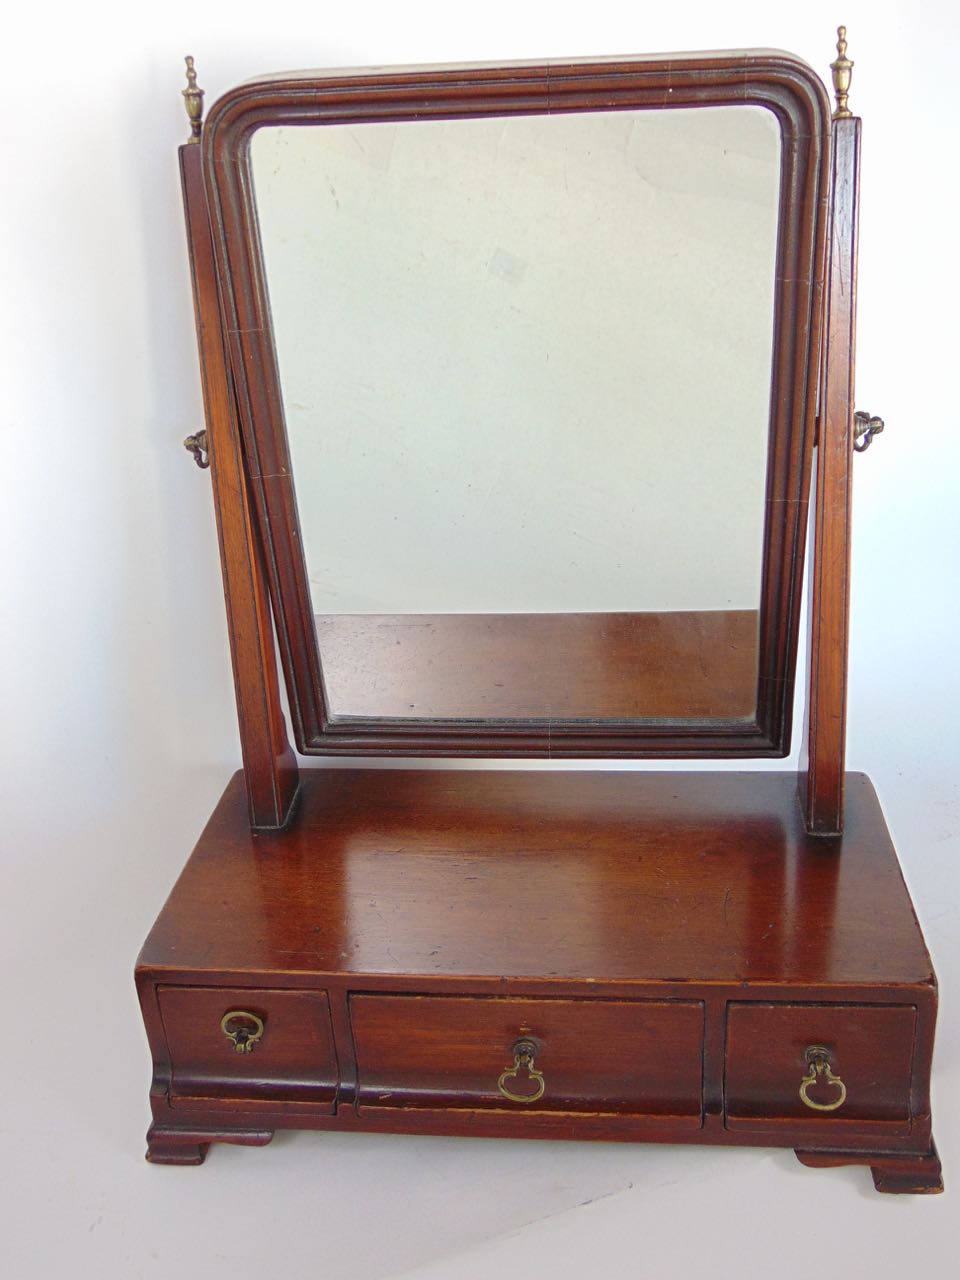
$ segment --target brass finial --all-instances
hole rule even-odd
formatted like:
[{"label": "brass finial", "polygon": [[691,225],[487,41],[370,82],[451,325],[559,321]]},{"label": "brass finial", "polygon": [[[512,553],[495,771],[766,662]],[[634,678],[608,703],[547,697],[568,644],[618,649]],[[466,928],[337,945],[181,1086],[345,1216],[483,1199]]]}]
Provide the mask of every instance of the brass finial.
[{"label": "brass finial", "polygon": [[187,88],[182,90],[186,109],[190,121],[191,133],[188,143],[199,144],[201,135],[204,91],[197,86],[197,76],[192,55],[185,57],[186,68]]},{"label": "brass finial", "polygon": [[851,80],[851,75],[854,64],[847,56],[846,26],[840,26],[837,30],[838,37],[837,46],[837,58],[830,64],[832,72],[837,104],[833,114],[833,119],[848,118],[852,114],[848,106],[848,97]]}]

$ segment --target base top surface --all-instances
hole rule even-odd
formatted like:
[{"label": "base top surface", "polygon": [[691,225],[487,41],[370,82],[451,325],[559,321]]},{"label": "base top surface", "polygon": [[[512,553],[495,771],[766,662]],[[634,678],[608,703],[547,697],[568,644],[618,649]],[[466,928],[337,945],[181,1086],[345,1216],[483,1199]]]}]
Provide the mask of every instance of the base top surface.
[{"label": "base top surface", "polygon": [[704,773],[379,770],[316,769],[304,771],[298,808],[287,831],[255,834],[249,830],[242,774],[235,774],[146,942],[139,964],[149,968],[259,971],[661,982],[706,981],[796,982],[838,986],[880,982],[933,983],[932,968],[874,790],[865,775],[848,774],[845,834],[828,840],[804,832],[794,772]]}]

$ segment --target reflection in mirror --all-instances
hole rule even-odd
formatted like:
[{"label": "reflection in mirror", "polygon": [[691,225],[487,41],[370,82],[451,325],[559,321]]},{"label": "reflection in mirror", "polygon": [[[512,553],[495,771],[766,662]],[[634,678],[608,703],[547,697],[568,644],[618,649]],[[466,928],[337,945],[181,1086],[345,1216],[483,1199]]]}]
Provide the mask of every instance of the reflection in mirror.
[{"label": "reflection in mirror", "polygon": [[253,138],[251,163],[288,436],[328,707],[333,719],[737,720],[756,713],[780,166],[780,134],[772,113],[747,106],[260,129]]}]

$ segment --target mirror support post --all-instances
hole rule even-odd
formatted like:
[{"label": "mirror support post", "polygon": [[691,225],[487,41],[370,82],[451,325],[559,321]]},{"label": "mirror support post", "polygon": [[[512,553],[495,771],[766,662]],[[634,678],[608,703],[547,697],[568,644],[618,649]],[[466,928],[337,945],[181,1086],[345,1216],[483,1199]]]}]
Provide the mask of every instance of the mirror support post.
[{"label": "mirror support post", "polygon": [[251,824],[256,830],[283,827],[290,815],[300,786],[297,759],[289,743],[281,705],[270,603],[263,562],[262,544],[252,505],[240,435],[233,384],[226,353],[202,173],[198,118],[192,139],[179,148],[180,167],[201,371],[206,428],[217,523],[245,779]]},{"label": "mirror support post", "polygon": [[801,758],[800,789],[807,831],[824,836],[841,834],[843,823],[850,566],[851,487],[854,429],[854,389],[859,170],[861,120],[845,110],[845,97],[834,116],[832,128],[832,158],[818,440],[815,465],[814,544],[809,579],[809,700],[804,753]]}]

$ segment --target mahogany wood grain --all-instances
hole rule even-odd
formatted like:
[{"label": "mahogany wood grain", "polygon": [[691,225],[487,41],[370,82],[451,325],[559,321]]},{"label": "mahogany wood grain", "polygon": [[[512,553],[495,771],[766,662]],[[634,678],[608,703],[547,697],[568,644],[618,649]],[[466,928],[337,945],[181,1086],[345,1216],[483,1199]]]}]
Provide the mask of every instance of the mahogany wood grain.
[{"label": "mahogany wood grain", "polygon": [[875,1187],[878,1191],[887,1193],[936,1194],[944,1191],[941,1164],[935,1144],[931,1144],[929,1151],[916,1155],[906,1153],[866,1155],[862,1153],[838,1151],[832,1152],[797,1150],[796,1154],[801,1163],[812,1168],[825,1168],[856,1164],[870,1165]]},{"label": "mahogany wood grain", "polygon": [[244,819],[242,776],[233,779],[145,945],[142,964],[172,972],[282,970],[403,978],[454,978],[640,982],[751,980],[802,982],[826,988],[894,979],[929,984],[932,970],[873,787],[864,775],[850,775],[850,815],[839,858],[806,832],[796,797],[795,773],[679,773],[354,770],[304,770],[301,803],[284,833],[251,833]]},{"label": "mahogany wood grain", "polygon": [[[250,833],[241,777],[234,778],[144,947],[136,976],[154,1063],[152,1160],[198,1158],[203,1143],[286,1128],[779,1146],[836,1155],[886,1170],[887,1190],[932,1180],[929,1084],[937,1001],[933,972],[873,790],[862,775],[848,776],[848,819],[840,857],[805,830],[793,774],[681,774],[308,770],[301,803],[285,832]],[[810,1118],[792,1111],[806,1038],[825,1040],[853,1093],[848,1112]],[[538,1039],[550,1097],[545,1108],[492,1102],[491,1074],[508,1066],[513,1035]],[[307,997],[310,1010],[323,991],[329,1004],[339,1076],[334,1112],[323,1089],[331,1080],[329,1057],[311,1050],[303,1029],[278,1042],[278,996]],[[219,1019],[242,995],[245,1006],[265,1016],[267,1033],[239,1070],[219,1046]],[[211,1095],[183,1105],[176,1085],[180,1064],[203,1063]],[[288,1077],[307,1090],[295,1101],[263,1084]],[[182,1010],[160,1009],[171,988],[186,988]],[[688,1110],[698,1079],[703,1113]]]},{"label": "mahogany wood grain", "polygon": [[749,610],[653,613],[321,615],[315,621],[330,719],[588,719],[752,720],[757,714],[758,612]]},{"label": "mahogany wood grain", "polygon": [[[635,1114],[686,1119],[697,1128],[701,1123],[703,1008],[699,1002],[569,1000],[354,994],[349,1004],[358,1066],[358,1104],[361,1111],[386,1107],[422,1107]],[[513,1045],[525,1037],[536,1045],[535,1068],[544,1075],[544,1095],[531,1104],[509,1101],[498,1089],[500,1073],[514,1067]],[[523,1070],[507,1087],[519,1095],[532,1093],[535,1086]]]},{"label": "mahogany wood grain", "polygon": [[199,146],[188,144],[180,148],[180,164],[201,371],[205,417],[243,761],[248,791],[249,819],[254,828],[277,828],[287,820],[298,789],[298,767],[289,743],[280,702],[272,619],[264,572],[262,545],[250,499],[237,419],[232,376],[227,363],[206,201],[203,188]]},{"label": "mahogany wood grain", "polygon": [[[187,1108],[238,1095],[262,1102],[311,1102],[332,1109],[337,1090],[338,1072],[328,1000],[325,992],[237,989],[190,986],[161,986],[157,994],[173,1068],[170,1093],[171,1105]],[[220,1027],[222,1018],[233,1010],[259,1015],[265,1025],[263,1037],[241,1054]]]},{"label": "mahogany wood grain", "polygon": [[843,827],[850,571],[857,256],[859,185],[860,119],[852,117],[833,121],[833,155],[830,193],[829,252],[825,293],[825,329],[814,514],[814,546],[809,578],[810,595],[808,656],[809,692],[805,749],[806,762],[799,775],[807,828],[820,835],[836,835]]},{"label": "mahogany wood grain", "polygon": [[[204,172],[225,319],[251,483],[263,531],[297,747],[305,754],[473,755],[518,757],[781,756],[788,754],[817,383],[829,146],[829,106],[822,83],[806,64],[790,55],[753,50],[728,54],[542,63],[526,66],[467,66],[270,77],[235,88],[212,106],[203,133]],[[462,720],[334,722],[326,705],[290,460],[249,160],[249,138],[264,125],[325,125],[601,110],[753,105],[773,112],[781,130],[781,207],[775,275],[774,345],[771,376],[771,418],[760,625],[757,715],[719,725],[708,721],[580,722],[462,724]]]},{"label": "mahogany wood grain", "polygon": [[[726,1113],[728,1126],[759,1131],[784,1118],[815,1131],[829,1129],[833,1141],[842,1144],[844,1131],[866,1129],[905,1134],[911,1130],[910,1093],[917,1015],[913,1005],[778,1004],[732,1003],[727,1012]],[[810,1045],[827,1048],[831,1068],[848,1089],[841,1107],[831,1112],[812,1110],[801,1101],[799,1086],[809,1070],[804,1055]],[[810,1088],[809,1097],[822,1104],[832,1104],[838,1096],[836,1087],[821,1081]]]}]

